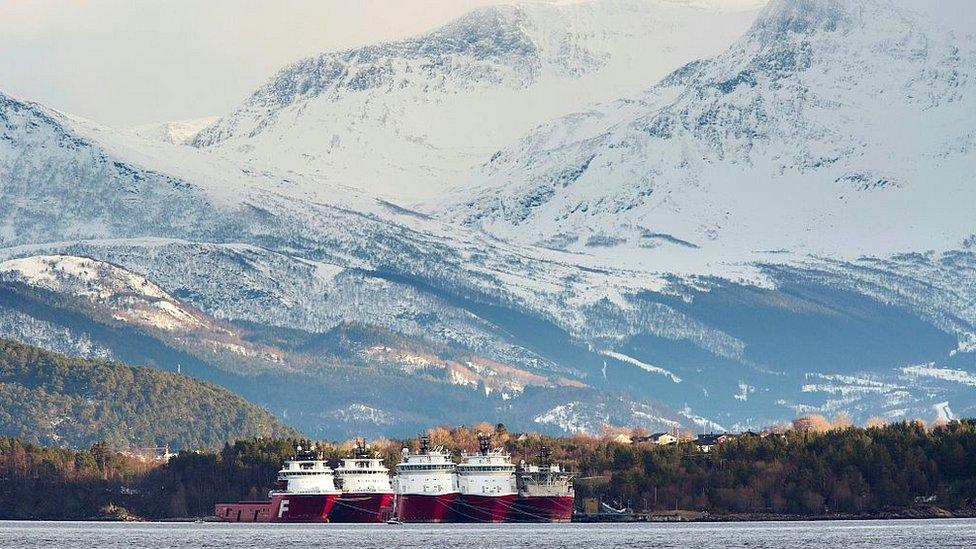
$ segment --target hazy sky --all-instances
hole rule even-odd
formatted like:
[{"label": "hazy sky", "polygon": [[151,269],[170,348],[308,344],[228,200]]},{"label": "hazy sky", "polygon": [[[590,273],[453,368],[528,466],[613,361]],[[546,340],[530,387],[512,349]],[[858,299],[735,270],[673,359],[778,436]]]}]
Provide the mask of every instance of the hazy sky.
[{"label": "hazy sky", "polygon": [[0,90],[112,125],[125,126],[149,122],[220,114],[230,109],[283,65],[302,57],[323,51],[420,33],[476,7],[499,0],[277,0],[273,2],[237,0],[0,0]]},{"label": "hazy sky", "polygon": [[[39,102],[110,125],[124,126],[226,113],[285,64],[318,52],[418,34],[474,8],[503,0],[280,0],[259,2],[254,0],[0,0],[0,91]],[[704,0],[715,2],[753,2],[757,0]]]}]

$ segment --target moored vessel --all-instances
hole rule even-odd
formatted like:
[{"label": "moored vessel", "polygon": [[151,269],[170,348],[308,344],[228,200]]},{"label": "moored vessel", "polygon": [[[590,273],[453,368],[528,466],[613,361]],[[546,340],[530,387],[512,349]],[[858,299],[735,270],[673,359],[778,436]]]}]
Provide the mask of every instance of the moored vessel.
[{"label": "moored vessel", "polygon": [[390,479],[388,468],[383,465],[382,459],[373,456],[364,440],[357,440],[353,457],[343,459],[340,466],[336,469],[336,476],[339,482],[341,494],[332,509],[329,521],[347,523],[378,523],[389,519],[392,513],[394,494]]},{"label": "moored vessel", "polygon": [[522,462],[516,476],[518,495],[514,503],[512,520],[519,522],[568,522],[572,519],[575,494],[572,482],[573,475],[561,470],[558,464],[551,463],[551,450],[544,445],[540,451],[539,461],[537,465],[528,465]]},{"label": "moored vessel", "polygon": [[215,514],[220,520],[230,522],[328,522],[330,513],[341,492],[334,485],[333,471],[313,448],[305,450],[298,446],[295,458],[285,462],[278,474],[275,488],[269,492],[269,501],[244,501],[233,503],[219,503],[215,505]]},{"label": "moored vessel", "polygon": [[457,466],[457,476],[460,495],[455,510],[457,520],[471,522],[504,522],[513,518],[513,505],[517,495],[515,479],[515,465],[511,463],[510,455],[500,450],[491,448],[491,435],[478,433],[479,451],[473,454],[462,454],[462,461]]},{"label": "moored vessel", "polygon": [[396,492],[395,515],[400,522],[453,522],[456,518],[455,509],[459,495],[455,473],[457,467],[451,460],[450,454],[439,447],[431,449],[429,436],[421,434],[419,451],[411,454],[407,448],[403,448],[403,461],[396,466],[396,476],[394,480]]}]

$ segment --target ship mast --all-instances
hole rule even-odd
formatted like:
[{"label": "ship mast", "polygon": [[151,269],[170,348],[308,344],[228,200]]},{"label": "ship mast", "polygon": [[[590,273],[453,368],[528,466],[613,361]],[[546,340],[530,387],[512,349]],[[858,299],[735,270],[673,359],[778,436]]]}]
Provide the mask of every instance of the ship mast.
[{"label": "ship mast", "polygon": [[540,449],[539,472],[545,474],[550,472],[551,468],[550,466],[551,462],[551,450],[549,446],[543,445]]},{"label": "ship mast", "polygon": [[488,456],[490,452],[491,446],[491,435],[489,434],[478,433],[479,453],[483,456]]},{"label": "ship mast", "polygon": [[370,453],[369,449],[364,438],[358,438],[354,441],[356,446],[354,452],[354,457],[358,459],[366,459],[370,457]]}]

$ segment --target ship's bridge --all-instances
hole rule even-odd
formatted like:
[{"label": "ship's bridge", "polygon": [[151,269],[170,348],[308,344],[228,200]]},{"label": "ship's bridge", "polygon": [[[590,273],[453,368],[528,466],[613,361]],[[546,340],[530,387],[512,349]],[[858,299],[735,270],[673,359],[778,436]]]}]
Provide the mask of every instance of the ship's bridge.
[{"label": "ship's bridge", "polygon": [[512,473],[516,470],[516,466],[510,462],[510,454],[499,452],[493,452],[486,454],[463,454],[461,463],[457,465],[458,471],[461,475],[467,472],[491,472]]},{"label": "ship's bridge", "polygon": [[335,470],[341,485],[342,491],[348,493],[353,492],[358,493],[367,492],[371,493],[382,492],[392,492],[392,488],[388,468],[384,466],[381,458],[373,457],[364,441],[357,441],[357,446],[353,457],[342,459],[341,465]]},{"label": "ship's bridge", "polygon": [[429,444],[429,437],[422,435],[420,453],[410,453],[406,447],[402,451],[403,461],[396,466],[397,475],[395,479],[396,491],[401,494],[443,495],[457,492],[457,484],[455,476],[456,466],[452,460],[450,454],[440,447],[431,448]]},{"label": "ship's bridge", "polygon": [[278,483],[283,489],[275,490],[271,493],[322,494],[338,493],[334,481],[334,472],[324,460],[319,460],[313,452],[299,450],[297,459],[286,461],[278,473]]},{"label": "ship's bridge", "polygon": [[479,434],[479,452],[472,454],[462,453],[462,461],[456,466],[459,490],[464,495],[498,496],[516,493],[515,473],[516,467],[511,461],[510,454],[490,447],[490,436]]},{"label": "ship's bridge", "polygon": [[410,453],[407,449],[403,449],[403,461],[396,466],[397,473],[410,472],[445,471],[454,473],[455,467],[455,463],[450,459],[450,455],[440,447],[432,449],[422,448],[423,453],[415,454]]}]

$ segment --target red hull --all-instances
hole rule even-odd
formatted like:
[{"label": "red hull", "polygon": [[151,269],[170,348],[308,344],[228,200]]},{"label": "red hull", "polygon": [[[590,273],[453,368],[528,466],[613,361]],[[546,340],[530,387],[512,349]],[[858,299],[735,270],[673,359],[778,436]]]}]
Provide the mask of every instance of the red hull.
[{"label": "red hull", "polygon": [[495,496],[484,496],[461,494],[455,506],[456,517],[458,522],[505,522],[511,519],[513,515],[513,506],[516,498],[515,494]]},{"label": "red hull", "polygon": [[526,496],[517,498],[514,503],[513,521],[522,522],[570,522],[573,514],[574,496]]},{"label": "red hull", "polygon": [[353,523],[374,523],[383,522],[390,517],[393,503],[393,492],[388,493],[344,493],[340,495],[332,509],[330,516],[330,522]]},{"label": "red hull", "polygon": [[398,520],[405,522],[431,523],[452,522],[456,521],[455,508],[460,494],[455,492],[437,495],[407,494],[398,494],[396,507]]},{"label": "red hull", "polygon": [[339,494],[309,495],[283,494],[275,494],[270,501],[254,502],[218,503],[215,507],[215,515],[221,520],[227,522],[329,522],[329,515]]}]

